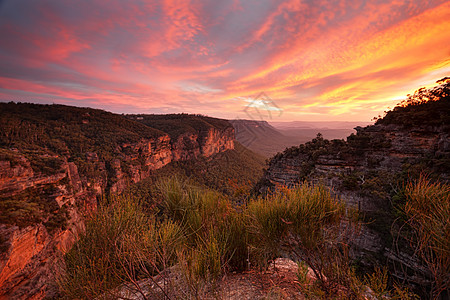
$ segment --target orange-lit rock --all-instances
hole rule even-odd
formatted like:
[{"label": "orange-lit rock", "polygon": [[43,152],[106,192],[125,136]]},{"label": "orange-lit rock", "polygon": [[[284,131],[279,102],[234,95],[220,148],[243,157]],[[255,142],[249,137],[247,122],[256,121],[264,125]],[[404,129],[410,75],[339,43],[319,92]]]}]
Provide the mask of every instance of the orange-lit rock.
[{"label": "orange-lit rock", "polygon": [[111,192],[121,192],[131,183],[137,182],[149,176],[150,172],[163,167],[173,161],[194,159],[203,156],[208,156],[234,148],[234,131],[231,126],[222,131],[213,128],[207,131],[197,134],[185,133],[174,141],[166,134],[153,139],[143,140],[137,143],[123,144],[120,148],[120,155],[110,161],[102,161],[96,152],[86,152],[86,161],[94,166],[96,176],[92,177],[83,176],[79,171],[79,166],[65,157],[60,172],[51,176],[35,173],[26,158],[18,153],[20,163],[13,165],[8,161],[0,161],[0,194],[4,196],[12,196],[47,185],[54,186],[54,194],[50,195],[59,207],[66,205],[68,209],[67,228],[49,231],[43,224],[48,218],[37,224],[23,228],[10,224],[0,225],[0,245],[4,251],[0,256],[0,299],[41,299],[48,294],[49,283],[57,266],[60,256],[72,246],[76,239],[77,233],[84,229],[84,220],[96,210],[96,195],[103,193],[107,189]]}]

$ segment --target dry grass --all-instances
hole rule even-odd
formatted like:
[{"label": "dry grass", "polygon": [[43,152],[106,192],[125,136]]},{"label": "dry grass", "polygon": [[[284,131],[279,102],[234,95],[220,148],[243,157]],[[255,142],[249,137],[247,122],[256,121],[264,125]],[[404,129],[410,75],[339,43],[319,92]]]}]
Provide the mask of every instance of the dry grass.
[{"label": "dry grass", "polygon": [[449,184],[433,183],[422,176],[418,181],[409,183],[406,188],[405,193],[407,201],[404,207],[404,212],[407,217],[407,223],[414,233],[410,238],[410,242],[416,253],[425,263],[432,274],[433,280],[432,299],[438,299],[441,294],[445,293],[450,294],[450,224],[449,220],[450,216],[450,188]]},{"label": "dry grass", "polygon": [[[142,299],[159,297],[171,299],[202,299],[208,295],[220,298],[228,292],[223,279],[244,271],[248,274],[263,274],[272,261],[283,253],[302,261],[294,275],[295,284],[272,285],[263,293],[264,297],[285,299],[283,288],[291,289],[288,295],[299,294],[313,298],[329,297],[359,299],[364,294],[363,283],[354,273],[348,254],[348,243],[358,232],[358,224],[354,214],[325,187],[304,184],[293,188],[281,190],[263,199],[250,199],[247,205],[235,207],[228,198],[216,192],[190,186],[175,177],[159,184],[163,201],[150,212],[144,212],[141,205],[135,199],[124,196],[108,199],[87,225],[86,231],[65,257],[66,271],[61,278],[61,288],[66,298],[91,299],[101,296],[119,298],[124,286]],[[387,295],[384,277],[378,282],[379,274],[369,277],[368,283],[377,295]],[[175,268],[179,276],[172,276],[169,271]]]}]

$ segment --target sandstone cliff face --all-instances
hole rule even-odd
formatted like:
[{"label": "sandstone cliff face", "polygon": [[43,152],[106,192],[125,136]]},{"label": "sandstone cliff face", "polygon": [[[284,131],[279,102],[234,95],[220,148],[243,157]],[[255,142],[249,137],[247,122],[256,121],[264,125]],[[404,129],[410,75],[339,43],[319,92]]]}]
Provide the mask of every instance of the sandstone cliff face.
[{"label": "sandstone cliff face", "polygon": [[230,149],[234,149],[234,130],[231,126],[222,130],[219,130],[214,128],[196,133],[186,133],[179,136],[173,143],[173,160],[184,160],[197,158],[201,156],[208,157],[216,153],[222,152]]},{"label": "sandstone cliff face", "polygon": [[[349,152],[341,151],[331,154],[321,154],[313,161],[313,168],[305,173],[305,164],[310,158],[301,153],[294,156],[282,156],[272,160],[265,175],[266,179],[275,185],[290,185],[295,184],[302,180],[303,175],[316,179],[323,175],[328,177],[327,181],[333,181],[333,176],[359,170],[365,171],[370,169],[394,172],[402,171],[402,166],[406,163],[412,164],[427,160],[435,160],[441,158],[448,158],[450,154],[449,128],[445,126],[433,127],[426,126],[410,129],[395,125],[373,125],[365,128],[357,127],[357,136],[363,137],[368,141],[375,141],[371,143],[361,143],[355,146],[349,143],[348,147],[357,151]],[[447,172],[441,173],[444,178],[449,178],[448,169]]]},{"label": "sandstone cliff face", "polygon": [[[55,208],[44,213],[37,207],[32,207],[39,215],[40,221],[35,223],[24,220],[24,225],[4,224],[0,226],[0,299],[42,299],[48,292],[58,257],[72,246],[78,233],[84,228],[84,221],[91,213],[95,212],[97,203],[96,197],[106,191],[114,193],[122,191],[126,186],[144,179],[152,172],[174,161],[193,159],[203,156],[208,157],[219,152],[234,149],[234,132],[231,126],[223,130],[213,128],[197,134],[184,134],[174,141],[167,135],[141,141],[137,143],[127,143],[120,145],[119,155],[109,161],[102,161],[96,152],[87,152],[84,168],[90,168],[90,176],[82,173],[76,163],[68,161],[69,157],[58,157],[64,161],[59,171],[51,175],[47,175],[34,171],[29,161],[18,152],[14,165],[9,161],[0,161],[0,195],[6,200],[8,196],[15,201],[27,201],[27,195],[35,191],[51,187],[49,194],[45,196],[46,201],[51,201]],[[64,212],[64,226],[52,223],[54,212]],[[12,216],[17,211],[10,211]]]},{"label": "sandstone cliff face", "polygon": [[[62,167],[62,171],[56,175],[48,176],[34,172],[23,156],[20,162],[24,164],[12,167],[9,163],[2,162],[0,185],[0,193],[12,197],[19,195],[24,191],[28,191],[50,185],[54,186],[53,194],[47,196],[50,201],[55,201],[60,208],[68,208],[67,223],[63,228],[54,228],[50,229],[44,225],[50,220],[50,216],[44,215],[41,222],[20,227],[15,225],[0,225],[0,233],[2,248],[0,255],[0,299],[39,299],[43,297],[50,283],[54,281],[53,275],[58,253],[62,253],[71,247],[78,231],[83,229],[83,222],[88,213],[96,210],[96,194],[89,190],[82,182],[75,164],[66,162]],[[62,183],[65,178],[67,183]],[[12,211],[11,216],[15,216]]]},{"label": "sandstone cliff face", "polygon": [[[284,154],[275,156],[271,161],[269,167],[264,176],[265,187],[290,186],[306,180],[313,182],[321,182],[332,188],[343,200],[357,208],[368,216],[377,214],[390,196],[384,188],[391,183],[395,184],[396,180],[403,175],[407,180],[409,172],[419,172],[429,170],[435,171],[440,174],[440,178],[447,182],[450,178],[449,169],[441,165],[450,159],[449,126],[416,126],[412,129],[397,125],[373,125],[365,128],[357,127],[357,135],[349,137],[346,142],[324,144],[317,142],[318,146],[312,150],[306,151],[285,151]],[[426,285],[427,270],[422,266],[408,253],[402,251],[398,253],[392,248],[392,242],[388,242],[384,236],[369,226],[364,226],[361,234],[356,242],[355,255],[368,265],[380,257],[393,263],[408,267],[416,273],[407,279],[419,285]],[[405,275],[393,271],[393,275],[401,279]],[[388,228],[391,224],[385,224]]]},{"label": "sandstone cliff face", "polygon": [[201,152],[204,157],[209,157],[216,153],[224,151],[230,149],[234,149],[234,130],[231,126],[223,130],[208,130],[205,136],[201,139],[202,143]]}]

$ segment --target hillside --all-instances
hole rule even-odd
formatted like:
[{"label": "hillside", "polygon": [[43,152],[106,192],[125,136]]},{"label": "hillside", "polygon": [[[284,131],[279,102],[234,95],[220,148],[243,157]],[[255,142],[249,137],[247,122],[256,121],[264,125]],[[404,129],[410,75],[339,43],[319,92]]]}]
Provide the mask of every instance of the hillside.
[{"label": "hillside", "polygon": [[351,122],[306,122],[302,121],[288,122],[271,122],[270,124],[266,121],[242,120],[229,120],[235,130],[236,138],[241,144],[255,152],[259,153],[266,157],[270,157],[288,148],[302,144],[314,138],[320,132],[324,138],[332,139],[343,138],[355,132],[354,127],[362,124]]},{"label": "hillside", "polygon": [[223,130],[230,127],[230,124],[227,120],[214,118],[200,115],[180,114],[171,114],[157,115],[141,114],[139,115],[126,115],[127,118],[139,122],[148,126],[164,132],[170,135],[171,138],[175,139],[179,137],[180,135],[189,133],[194,134],[203,131],[208,131],[211,127],[219,130]]},{"label": "hillside", "polygon": [[[171,134],[176,131],[184,133],[171,138],[169,134],[157,129],[141,123],[122,116],[99,110],[58,105],[42,105],[18,103],[0,103],[0,157],[1,165],[0,198],[6,200],[1,203],[2,210],[10,212],[2,215],[0,221],[14,224],[18,220],[23,220],[24,225],[48,218],[50,211],[58,207],[44,204],[48,196],[71,193],[67,191],[61,192],[55,185],[65,185],[75,178],[79,183],[70,183],[75,189],[99,194],[123,190],[128,183],[138,181],[149,176],[150,172],[174,161],[206,157],[233,148],[234,132],[228,121],[204,117],[184,115],[169,115],[168,122],[164,121],[164,116],[145,116],[155,119],[155,127],[163,128],[165,123],[171,122]],[[27,210],[23,211],[25,203],[32,217],[26,216]]]},{"label": "hillside", "polygon": [[387,112],[383,118],[379,118],[376,122],[376,124],[383,125],[399,125],[404,127],[413,126],[448,126],[450,123],[450,107],[449,103],[450,99],[450,76],[437,81],[440,84],[430,89],[422,88],[418,90],[412,95],[408,95],[407,99],[402,102],[392,110]]},{"label": "hillside", "polygon": [[[100,110],[59,105],[44,105],[21,103],[0,103],[0,298],[5,295],[19,299],[39,294],[46,290],[53,274],[58,251],[70,248],[78,232],[83,230],[85,219],[95,213],[99,199],[105,195],[121,192],[132,184],[154,175],[156,171],[170,164],[198,159],[205,167],[218,153],[230,158],[227,163],[248,167],[247,172],[253,168],[261,169],[260,162],[249,160],[239,162],[239,156],[234,150],[234,130],[228,121],[194,115],[170,115],[166,121],[163,116],[145,116],[145,123],[133,120],[133,116],[118,115]],[[218,178],[204,177],[222,187],[229,177],[220,181],[221,172],[215,171]],[[241,155],[249,151],[238,146]],[[162,131],[167,123],[171,130]],[[174,169],[181,170],[185,167],[181,166]],[[239,176],[240,170],[233,170]]]},{"label": "hillside", "polygon": [[192,160],[174,162],[165,166],[152,174],[147,178],[131,186],[127,191],[139,199],[156,202],[162,197],[158,191],[158,183],[163,182],[175,176],[180,180],[186,181],[193,185],[214,190],[219,192],[231,198],[234,202],[238,203],[246,200],[251,190],[261,177],[265,166],[265,158],[242,146],[239,142],[235,142],[235,149],[229,151],[218,153],[209,158],[202,157]]},{"label": "hillside", "polygon": [[[373,267],[374,263],[388,266],[393,277],[407,282],[423,295],[429,293],[430,289],[438,283],[433,277],[433,271],[427,267],[429,260],[419,259],[416,255],[410,240],[411,233],[400,222],[405,216],[400,213],[406,200],[405,191],[408,182],[416,182],[424,176],[438,182],[448,183],[450,179],[450,143],[449,139],[450,127],[450,80],[443,80],[437,87],[430,89],[420,89],[391,111],[387,112],[385,118],[379,118],[374,126],[356,127],[357,133],[349,135],[346,140],[327,140],[320,135],[305,144],[287,149],[271,158],[265,175],[258,185],[258,190],[263,193],[278,187],[291,186],[306,181],[324,183],[331,188],[347,203],[357,208],[363,215],[367,225],[363,227],[363,234],[355,246],[354,255],[360,262],[362,268]],[[447,241],[442,249],[448,249],[449,245]],[[445,222],[444,227],[448,228],[448,218]]]},{"label": "hillside", "polygon": [[236,138],[242,145],[266,157],[270,157],[278,152],[283,150],[288,147],[299,144],[308,140],[308,137],[298,136],[293,135],[291,136],[286,135],[273,127],[266,121],[242,120],[230,120],[230,122],[233,126],[235,130]]}]

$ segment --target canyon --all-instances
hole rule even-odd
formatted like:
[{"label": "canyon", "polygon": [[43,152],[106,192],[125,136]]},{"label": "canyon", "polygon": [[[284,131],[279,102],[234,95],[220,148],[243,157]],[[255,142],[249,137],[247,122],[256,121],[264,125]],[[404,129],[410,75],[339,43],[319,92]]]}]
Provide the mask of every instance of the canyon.
[{"label": "canyon", "polygon": [[404,227],[398,222],[405,199],[405,185],[424,176],[436,182],[448,183],[450,166],[449,82],[441,88],[427,91],[427,101],[422,101],[423,94],[410,96],[407,103],[396,107],[373,125],[355,128],[356,134],[352,134],[345,139],[326,140],[320,133],[309,142],[288,148],[265,161],[268,165],[261,179],[264,158],[247,149],[234,139],[244,132],[244,140],[255,146],[254,138],[261,140],[260,149],[279,134],[265,122],[245,121],[235,122],[198,115],[177,114],[167,115],[119,115],[99,110],[58,105],[42,105],[18,103],[0,103],[0,239],[0,299],[38,299],[58,297],[58,276],[64,273],[63,258],[84,231],[88,220],[101,206],[102,200],[133,187],[142,188],[143,195],[149,199],[155,199],[146,188],[154,187],[153,176],[164,172],[168,175],[182,174],[189,179],[195,179],[213,189],[227,194],[238,206],[256,197],[305,182],[327,186],[338,199],[347,203],[350,211],[356,211],[363,222],[359,236],[354,240],[349,254],[363,274],[371,274],[375,265],[388,266],[389,277],[410,287],[422,289],[422,295],[428,295],[433,285],[433,278],[425,262],[416,256]]},{"label": "canyon", "polygon": [[[140,137],[130,142],[118,142],[113,144],[115,152],[106,154],[93,151],[77,152],[82,155],[82,159],[76,159],[66,151],[41,151],[30,154],[30,150],[18,147],[4,147],[0,161],[0,188],[2,214],[0,228],[0,299],[41,299],[45,297],[52,297],[57,281],[55,274],[59,272],[61,257],[75,242],[79,233],[84,230],[84,221],[96,211],[98,200],[106,193],[119,193],[131,184],[141,181],[157,170],[172,162],[191,160],[203,157],[207,158],[218,153],[234,149],[234,128],[225,121],[222,127],[208,125],[206,121],[201,128],[188,131],[175,136],[160,132],[153,138]],[[57,161],[50,169],[42,167],[40,171],[33,163],[40,160],[48,164]],[[82,119],[78,120],[83,126],[89,124],[85,115],[93,112],[87,111]]]}]

